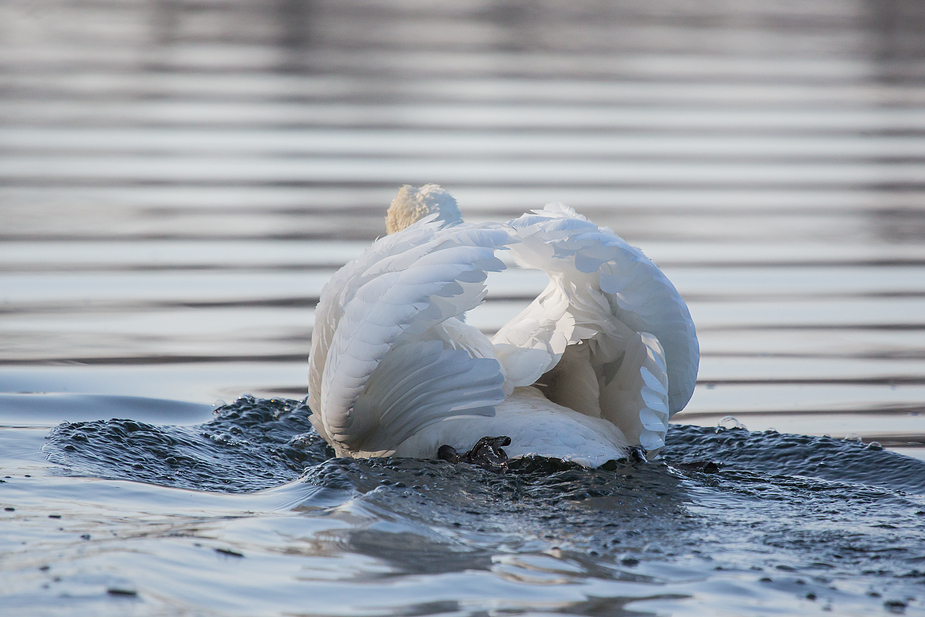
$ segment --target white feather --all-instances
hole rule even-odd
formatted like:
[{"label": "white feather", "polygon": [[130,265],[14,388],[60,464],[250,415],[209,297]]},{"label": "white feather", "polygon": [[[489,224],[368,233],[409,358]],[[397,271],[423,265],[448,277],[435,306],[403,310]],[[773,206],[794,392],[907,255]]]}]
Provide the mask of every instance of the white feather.
[{"label": "white feather", "polygon": [[355,403],[353,417],[365,422],[364,431],[351,431],[350,440],[341,442],[347,448],[357,451],[390,453],[395,447],[427,425],[445,418],[457,416],[489,416],[494,414],[493,406],[504,399],[502,388],[503,379],[498,362],[494,359],[474,358],[463,350],[444,349],[440,341],[423,341],[401,345],[391,350],[373,372],[364,390]]},{"label": "white feather", "polygon": [[[548,204],[544,210],[525,215],[509,223],[521,241],[510,248],[516,260],[530,267],[542,269],[551,277],[551,286],[558,285],[573,304],[560,315],[548,315],[558,329],[573,330],[572,322],[600,331],[595,337],[604,347],[605,356],[611,356],[614,349],[623,349],[628,342],[627,335],[634,332],[650,332],[664,348],[669,376],[669,406],[672,414],[684,408],[693,393],[699,361],[699,350],[694,325],[686,305],[675,288],[659,269],[640,251],[630,246],[608,229],[598,227],[563,204]],[[507,330],[519,327],[509,323],[495,338],[496,342],[506,342]],[[549,336],[541,331],[536,331],[534,337]],[[547,246],[542,251],[535,248],[540,242]]]},{"label": "white feather", "polygon": [[[311,383],[320,384],[320,395],[309,397],[318,412],[313,424],[337,452],[346,454],[388,450],[388,438],[397,439],[452,412],[467,415],[491,413],[491,406],[503,398],[503,377],[497,359],[472,357],[468,352],[451,351],[433,356],[434,346],[414,348],[429,340],[446,340],[441,324],[476,306],[483,299],[486,270],[503,268],[503,263],[494,256],[493,250],[511,240],[502,229],[478,229],[461,226],[445,229],[430,221],[408,228],[408,241],[402,241],[405,232],[382,239],[346,268],[349,276],[335,276],[336,286],[324,289],[317,314],[329,320],[310,356]],[[412,385],[425,394],[417,399],[393,395],[387,403],[370,401],[384,394],[384,382],[418,368],[427,368]],[[468,396],[464,403],[449,399]],[[481,387],[494,382],[494,389]]]},{"label": "white feather", "polygon": [[[442,444],[468,451],[481,437],[505,435],[513,439],[508,454],[550,456],[594,466],[626,454],[627,447],[638,444],[653,453],[663,446],[670,416],[688,403],[696,378],[699,350],[689,311],[677,291],[653,263],[606,228],[601,228],[563,204],[552,204],[503,225],[461,225],[453,199],[448,215],[439,208],[453,198],[434,184],[420,191],[406,186],[390,209],[389,218],[397,232],[380,240],[336,274],[323,290],[317,311],[310,358],[309,402],[314,412],[311,422],[340,455],[433,457]],[[519,266],[542,269],[551,279],[547,289],[490,340],[463,321],[464,313],[484,300],[486,273],[504,268],[495,252],[508,249]],[[437,216],[449,223],[442,228]]]}]

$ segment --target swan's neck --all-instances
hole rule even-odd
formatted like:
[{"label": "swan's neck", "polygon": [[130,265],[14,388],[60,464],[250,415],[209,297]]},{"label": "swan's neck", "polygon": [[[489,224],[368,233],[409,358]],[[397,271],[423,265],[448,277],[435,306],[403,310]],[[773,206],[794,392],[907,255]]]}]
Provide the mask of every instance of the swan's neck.
[{"label": "swan's neck", "polygon": [[434,213],[438,214],[437,220],[443,221],[445,225],[460,222],[462,218],[455,199],[446,191],[436,184],[428,184],[418,188],[408,185],[404,185],[393,200],[386,216],[386,229],[389,234],[399,231],[427,216]]}]

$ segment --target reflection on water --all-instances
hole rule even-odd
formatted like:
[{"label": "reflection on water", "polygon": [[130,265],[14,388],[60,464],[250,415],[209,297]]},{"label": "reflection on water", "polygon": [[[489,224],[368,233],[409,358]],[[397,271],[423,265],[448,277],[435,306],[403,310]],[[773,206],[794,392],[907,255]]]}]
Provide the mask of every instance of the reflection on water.
[{"label": "reflection on water", "polygon": [[[909,0],[793,4],[409,2],[319,1],[76,3],[0,4],[0,393],[0,506],[11,534],[0,534],[0,608],[20,614],[465,614],[543,612],[579,614],[740,614],[833,612],[848,615],[922,611],[922,504],[917,460],[836,438],[850,434],[923,459],[925,388],[925,86],[925,4]],[[639,246],[675,281],[698,323],[703,355],[700,385],[678,422],[712,426],[731,414],[757,433],[676,427],[664,463],[610,473],[546,468],[502,478],[431,463],[330,461],[293,402],[251,402],[249,410],[203,423],[204,405],[164,403],[165,398],[208,404],[243,392],[300,399],[305,392],[313,307],[326,279],[384,231],[382,216],[398,185],[428,182],[446,185],[472,221],[505,220],[555,199],[564,201]],[[541,278],[510,272],[471,322],[492,332],[543,286]]]}]

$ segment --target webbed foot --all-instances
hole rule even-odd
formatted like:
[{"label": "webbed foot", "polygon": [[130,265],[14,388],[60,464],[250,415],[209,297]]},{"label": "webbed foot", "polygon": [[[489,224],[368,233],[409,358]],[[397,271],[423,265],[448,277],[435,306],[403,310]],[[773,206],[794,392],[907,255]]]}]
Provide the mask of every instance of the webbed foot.
[{"label": "webbed foot", "polygon": [[647,462],[647,453],[646,449],[641,446],[634,446],[629,449],[629,457],[631,461],[636,462]]},{"label": "webbed foot", "polygon": [[450,445],[445,444],[440,446],[437,452],[437,458],[440,460],[444,460],[454,464],[458,463],[460,461],[460,457],[456,450]]},{"label": "webbed foot", "polygon": [[460,456],[452,446],[442,445],[438,450],[437,455],[439,459],[448,461],[452,463],[464,462],[475,465],[495,473],[503,473],[508,470],[508,458],[502,447],[510,445],[511,440],[508,436],[491,437],[487,436],[480,439],[471,450]]}]

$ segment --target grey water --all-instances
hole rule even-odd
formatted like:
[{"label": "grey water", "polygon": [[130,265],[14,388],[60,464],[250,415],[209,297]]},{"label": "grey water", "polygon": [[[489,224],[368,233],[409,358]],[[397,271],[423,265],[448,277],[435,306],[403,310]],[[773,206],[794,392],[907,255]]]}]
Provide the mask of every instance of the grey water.
[{"label": "grey water", "polygon": [[856,614],[920,612],[925,571],[925,462],[858,441],[727,428],[674,425],[660,461],[590,470],[549,460],[523,461],[501,476],[471,465],[406,459],[340,460],[309,426],[310,409],[297,400],[243,398],[214,410],[209,419],[183,405],[173,408],[175,424],[157,424],[138,419],[64,421],[50,430],[7,429],[4,441],[28,452],[15,466],[2,485],[4,527],[17,530],[3,539],[3,605],[14,614],[309,614],[313,615],[530,614]]},{"label": "grey water", "polygon": [[[925,614],[925,37],[925,10],[919,2],[707,3],[593,2],[529,3],[470,0],[448,3],[283,0],[31,2],[0,2],[0,615],[686,615]],[[504,475],[441,461],[336,459],[310,427],[305,398],[314,303],[330,275],[384,233],[383,211],[401,183],[445,185],[470,221],[505,220],[558,199],[611,228],[658,263],[690,304],[704,355],[692,403],[676,417],[660,460],[588,471],[547,461],[525,461]],[[542,275],[506,272],[492,278],[494,293],[468,320],[490,334],[544,287]]]}]

